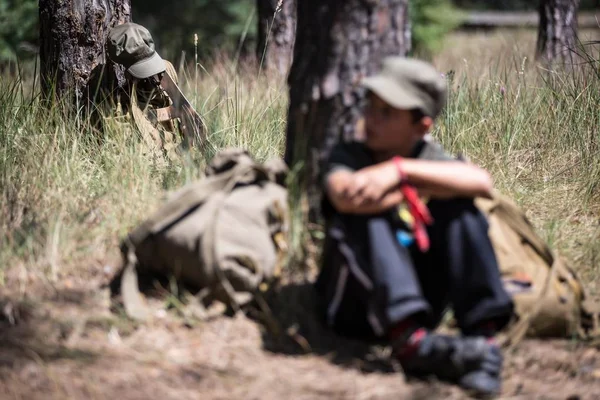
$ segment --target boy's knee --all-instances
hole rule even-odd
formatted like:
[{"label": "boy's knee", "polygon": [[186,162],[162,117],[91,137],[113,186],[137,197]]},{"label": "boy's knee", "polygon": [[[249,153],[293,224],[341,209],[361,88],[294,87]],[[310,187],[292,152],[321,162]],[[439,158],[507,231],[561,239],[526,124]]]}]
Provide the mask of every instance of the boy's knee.
[{"label": "boy's knee", "polygon": [[479,226],[483,227],[487,230],[488,225],[485,217],[476,206],[473,199],[451,199],[449,200],[434,200],[429,203],[429,208],[434,220],[440,224],[446,224],[460,219],[469,225]]}]

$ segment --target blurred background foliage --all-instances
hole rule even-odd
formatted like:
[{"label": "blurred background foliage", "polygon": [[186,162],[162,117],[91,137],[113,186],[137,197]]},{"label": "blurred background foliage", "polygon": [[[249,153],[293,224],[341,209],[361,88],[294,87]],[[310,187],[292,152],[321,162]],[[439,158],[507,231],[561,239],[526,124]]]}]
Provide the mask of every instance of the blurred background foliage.
[{"label": "blurred background foliage", "polygon": [[[453,0],[452,2],[458,7],[466,9],[481,10],[517,11],[536,10],[538,5],[538,0],[495,0],[491,1],[489,0]],[[600,6],[600,1],[596,0],[580,0],[580,10],[589,10],[598,9]]]},{"label": "blurred background foliage", "polygon": [[187,57],[194,54],[194,34],[198,34],[198,50],[200,58],[207,56],[215,50],[230,52],[238,49],[241,41],[245,50],[250,50],[249,45],[253,44],[256,34],[256,21],[255,2],[251,0],[177,0],[173,1],[155,0],[132,0],[133,21],[147,27],[152,33],[162,54],[174,60],[180,56],[181,52],[185,52]]},{"label": "blurred background foliage", "polygon": [[38,21],[38,0],[0,0],[0,64],[7,61],[12,61],[22,57],[33,57],[37,51]]},{"label": "blurred background foliage", "polygon": [[[253,52],[256,38],[256,19],[255,2],[251,0],[132,0],[133,20],[146,26],[152,32],[161,54],[178,63],[183,53],[188,61],[194,55],[194,34],[198,35],[198,54],[201,59],[214,54],[215,51],[244,54]],[[410,0],[413,32],[413,50],[422,55],[426,55],[439,49],[440,44],[445,34],[460,24],[462,13],[457,10],[494,10],[511,11],[536,10],[537,1],[525,0]],[[37,51],[38,19],[37,0],[0,0],[0,68],[19,59],[33,58]],[[597,9],[600,5],[600,0],[581,0],[581,10]]]},{"label": "blurred background foliage", "polygon": [[450,0],[409,0],[410,13],[412,33],[412,52],[421,56],[429,57],[435,52],[439,50],[446,34],[460,25],[464,15],[464,11],[460,11]]}]

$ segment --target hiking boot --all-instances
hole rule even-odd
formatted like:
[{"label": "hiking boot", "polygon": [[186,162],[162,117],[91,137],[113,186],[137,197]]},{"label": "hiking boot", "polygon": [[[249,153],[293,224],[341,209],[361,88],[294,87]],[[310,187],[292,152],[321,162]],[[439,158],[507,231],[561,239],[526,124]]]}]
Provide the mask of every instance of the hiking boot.
[{"label": "hiking boot", "polygon": [[502,357],[499,346],[483,337],[454,337],[427,333],[416,339],[412,338],[405,347],[396,353],[406,375],[423,378],[432,375],[440,379],[458,384],[471,393],[478,396],[491,396],[500,392],[501,382]]},{"label": "hiking boot", "polygon": [[472,344],[467,346],[483,347],[477,349],[478,354],[471,354],[470,361],[474,367],[468,370],[463,376],[459,378],[459,385],[465,389],[481,396],[492,395],[498,394],[501,389],[501,376],[503,359],[500,348],[496,343],[491,343],[484,338],[480,337],[470,338]]}]

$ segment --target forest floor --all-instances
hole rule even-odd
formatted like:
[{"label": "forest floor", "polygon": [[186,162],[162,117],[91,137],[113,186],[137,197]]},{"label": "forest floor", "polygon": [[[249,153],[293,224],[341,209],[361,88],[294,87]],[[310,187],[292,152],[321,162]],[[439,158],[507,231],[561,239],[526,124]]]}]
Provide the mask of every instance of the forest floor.
[{"label": "forest floor", "polygon": [[[27,296],[6,293],[1,305],[3,319],[0,324],[0,398],[5,399],[284,399],[457,399],[468,398],[458,388],[436,382],[406,382],[399,368],[388,361],[385,347],[364,344],[338,337],[321,326],[314,317],[310,282],[290,283],[279,288],[268,300],[284,334],[272,334],[261,324],[241,314],[203,319],[185,318],[175,309],[164,311],[164,300],[151,299],[157,311],[150,322],[139,324],[124,318],[111,300],[107,283],[119,262],[115,256],[112,261],[96,262],[88,268],[86,276],[72,277],[59,286],[33,281],[27,283]],[[600,350],[575,341],[565,340],[527,340],[506,352],[502,399],[600,399]],[[17,287],[22,278],[8,276],[8,287]],[[18,302],[8,300],[17,297],[23,299]]]}]

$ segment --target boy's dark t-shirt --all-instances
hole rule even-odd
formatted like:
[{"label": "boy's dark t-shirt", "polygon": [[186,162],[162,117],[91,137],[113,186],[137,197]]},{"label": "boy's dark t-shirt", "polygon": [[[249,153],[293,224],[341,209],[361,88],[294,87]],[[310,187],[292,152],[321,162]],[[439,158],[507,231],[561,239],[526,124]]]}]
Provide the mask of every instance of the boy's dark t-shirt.
[{"label": "boy's dark t-shirt", "polygon": [[[322,172],[324,190],[326,187],[326,183],[329,176],[333,173],[341,170],[356,171],[374,164],[374,160],[370,152],[363,144],[356,142],[338,144],[331,152],[329,159]],[[414,241],[412,233],[412,226],[414,221],[408,210],[406,204],[402,203],[397,207],[391,210],[392,218],[397,229],[396,234],[398,242],[405,246],[410,246]],[[436,161],[451,161],[455,159],[445,152],[439,144],[428,139],[424,139],[419,142],[409,158]],[[335,210],[325,194],[323,197],[323,212],[326,220],[336,214]]]},{"label": "boy's dark t-shirt", "polygon": [[[341,143],[334,147],[327,161],[323,167],[321,175],[322,179],[323,190],[326,191],[327,181],[330,175],[335,172],[340,170],[357,171],[361,169],[375,164],[372,154],[364,144],[357,142],[351,142],[349,143]],[[416,146],[409,158],[436,161],[451,161],[456,159],[449,154],[437,143],[428,139],[422,139]],[[331,208],[326,195],[324,195],[325,209]]]},{"label": "boy's dark t-shirt", "polygon": [[[369,150],[362,143],[356,142],[341,143],[334,147],[324,168],[322,176],[325,184],[328,177],[331,173],[341,169],[356,171],[360,169],[374,164],[373,158]],[[413,158],[436,161],[447,161],[454,160],[439,144],[428,139],[424,139],[419,142],[409,158]]]}]

